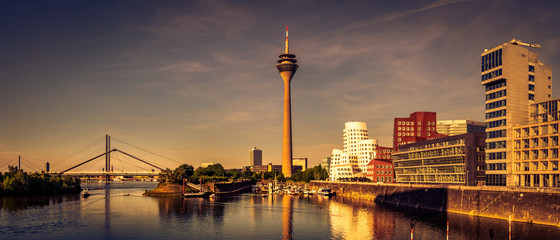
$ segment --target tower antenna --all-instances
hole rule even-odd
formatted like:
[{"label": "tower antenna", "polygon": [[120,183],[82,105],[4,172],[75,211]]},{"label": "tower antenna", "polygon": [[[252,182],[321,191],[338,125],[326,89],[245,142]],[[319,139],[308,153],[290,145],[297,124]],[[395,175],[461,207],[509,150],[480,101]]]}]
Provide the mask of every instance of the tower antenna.
[{"label": "tower antenna", "polygon": [[289,46],[288,31],[288,25],[286,25],[286,37],[285,50],[285,54],[288,54],[289,52]]}]

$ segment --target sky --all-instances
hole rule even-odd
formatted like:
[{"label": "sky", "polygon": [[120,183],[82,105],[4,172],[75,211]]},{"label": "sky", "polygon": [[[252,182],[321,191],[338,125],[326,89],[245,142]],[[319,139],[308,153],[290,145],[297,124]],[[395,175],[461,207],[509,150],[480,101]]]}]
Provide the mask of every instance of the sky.
[{"label": "sky", "polygon": [[[299,68],[292,80],[293,157],[307,157],[311,167],[331,155],[332,148],[342,148],[342,131],[346,121],[366,121],[370,137],[378,139],[381,146],[392,146],[393,119],[418,111],[437,111],[438,120],[463,119],[484,120],[484,89],[480,83],[480,53],[514,38],[543,46],[536,50],[541,61],[551,66],[553,73],[553,98],[558,97],[560,85],[554,75],[560,64],[560,1],[435,0],[379,1],[102,1],[1,1],[0,9],[0,170],[4,170],[21,155],[28,165],[41,169],[47,160],[56,171],[104,152],[104,135],[113,136],[112,146],[166,167],[174,168],[183,162],[197,167],[204,162],[220,163],[226,168],[239,168],[249,164],[249,151],[254,145],[263,151],[263,163],[281,164],[283,96],[283,82],[275,66],[278,55],[284,50],[285,26],[290,25],[290,50],[297,56]],[[149,150],[152,155],[124,143]],[[99,169],[103,161],[89,168]]]}]

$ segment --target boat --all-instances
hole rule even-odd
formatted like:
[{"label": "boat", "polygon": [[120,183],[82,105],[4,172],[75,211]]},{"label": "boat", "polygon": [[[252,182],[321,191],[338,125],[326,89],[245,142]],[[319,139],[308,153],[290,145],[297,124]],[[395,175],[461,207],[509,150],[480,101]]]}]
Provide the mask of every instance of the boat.
[{"label": "boat", "polygon": [[318,190],[317,194],[325,196],[333,196],[334,194],[335,193],[330,190],[332,189],[326,188],[321,188],[323,189],[319,189],[319,192]]},{"label": "boat", "polygon": [[87,187],[82,193],[83,194],[81,194],[83,198],[86,198],[90,196],[90,192],[89,194]]},{"label": "boat", "polygon": [[211,197],[211,192],[200,192],[196,193],[185,193],[181,195],[185,198],[202,198]]}]

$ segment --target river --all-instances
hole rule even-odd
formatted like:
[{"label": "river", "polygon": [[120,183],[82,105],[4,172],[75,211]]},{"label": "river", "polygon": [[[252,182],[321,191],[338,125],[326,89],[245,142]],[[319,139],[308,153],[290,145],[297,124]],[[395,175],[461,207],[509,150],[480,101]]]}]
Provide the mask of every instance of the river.
[{"label": "river", "polygon": [[[507,221],[480,217],[434,212],[425,212],[412,209],[399,209],[377,205],[373,202],[337,197],[329,198],[318,196],[283,196],[263,197],[247,194],[216,200],[143,197],[142,193],[155,187],[157,183],[141,182],[112,183],[107,187],[97,184],[83,184],[91,194],[87,199],[76,195],[49,197],[0,197],[0,239],[265,239],[410,239],[411,232],[410,225],[414,224],[414,239],[446,239],[446,224],[449,219],[449,239],[489,239],[491,235],[495,239],[508,239],[509,226]],[[560,239],[560,229],[552,226],[514,222],[512,226],[512,239]]]}]

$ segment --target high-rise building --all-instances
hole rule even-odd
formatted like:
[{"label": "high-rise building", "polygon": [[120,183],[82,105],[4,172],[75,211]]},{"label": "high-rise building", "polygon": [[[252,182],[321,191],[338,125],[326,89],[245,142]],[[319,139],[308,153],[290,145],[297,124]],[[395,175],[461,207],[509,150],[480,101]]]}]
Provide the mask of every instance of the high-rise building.
[{"label": "high-rise building", "polygon": [[291,102],[290,83],[293,76],[298,68],[296,57],[294,54],[289,53],[288,28],[286,25],[286,33],[285,52],[279,55],[279,59],[278,61],[277,68],[284,82],[284,92],[283,131],[282,154],[282,164],[283,168],[282,171],[285,177],[290,177],[292,174],[292,138],[291,115]]},{"label": "high-rise building", "polygon": [[331,159],[331,165],[329,171],[330,180],[333,181],[343,178],[353,178],[356,174],[361,173],[365,174],[367,171],[367,165],[371,160],[381,156],[383,153],[387,154],[388,148],[378,146],[378,141],[375,139],[370,139],[369,137],[366,123],[362,122],[346,122],[343,132],[343,150],[333,149]]},{"label": "high-rise building", "polygon": [[250,151],[250,166],[258,166],[262,165],[262,150],[258,149],[257,147],[253,147]]},{"label": "high-rise building", "polygon": [[431,139],[444,136],[437,133],[436,128],[436,112],[415,112],[411,113],[409,118],[394,118],[394,127],[393,146],[393,150],[396,151],[399,145],[414,143],[419,141],[423,141],[427,139]]},{"label": "high-rise building", "polygon": [[534,47],[540,47],[539,45],[527,44],[514,39],[514,40],[484,51],[481,55],[481,84],[485,86],[486,92],[486,159],[487,169],[486,173],[487,185],[502,186],[515,186],[513,173],[512,142],[513,135],[510,130],[516,125],[525,124],[529,121],[529,105],[551,99],[551,68],[538,60],[538,54],[523,46]]},{"label": "high-rise building", "polygon": [[485,133],[485,122],[482,122],[470,120],[442,120],[437,122],[436,130],[437,129],[437,134],[441,134],[449,136],[464,134],[468,132],[476,132]]},{"label": "high-rise building", "polygon": [[301,170],[304,171],[307,169],[307,158],[294,158],[292,161],[292,166],[301,166]]}]

